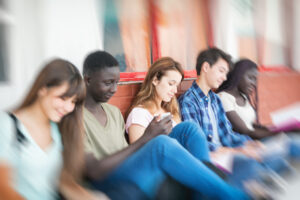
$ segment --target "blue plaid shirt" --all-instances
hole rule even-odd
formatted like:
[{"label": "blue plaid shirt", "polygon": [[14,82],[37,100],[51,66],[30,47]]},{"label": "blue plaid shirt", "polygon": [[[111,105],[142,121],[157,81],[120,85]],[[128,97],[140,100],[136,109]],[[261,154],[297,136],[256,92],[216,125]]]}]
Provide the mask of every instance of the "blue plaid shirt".
[{"label": "blue plaid shirt", "polygon": [[[179,104],[181,109],[182,121],[192,121],[197,123],[202,129],[206,135],[209,145],[211,151],[217,150],[218,146],[212,142],[213,134],[213,130],[208,111],[208,104],[209,100],[207,96],[204,94],[195,81],[194,81],[192,85],[179,99]],[[243,145],[245,141],[250,140],[250,137],[237,133],[232,130],[232,126],[227,118],[223,107],[221,101],[217,95],[213,92],[209,91],[208,95],[211,101],[211,105],[217,121],[217,129],[221,144],[227,147],[235,147]]]}]

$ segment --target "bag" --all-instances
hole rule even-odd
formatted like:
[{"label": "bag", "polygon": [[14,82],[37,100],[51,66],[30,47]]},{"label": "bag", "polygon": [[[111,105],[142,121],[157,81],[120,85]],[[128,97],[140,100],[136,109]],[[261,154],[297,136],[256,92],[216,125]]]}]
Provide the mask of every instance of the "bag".
[{"label": "bag", "polygon": [[[16,140],[18,143],[19,144],[24,144],[27,140],[23,133],[18,129],[17,124],[17,119],[14,114],[10,113],[8,113],[9,115],[13,120],[15,128]],[[19,145],[16,146],[19,147]]]},{"label": "bag", "polygon": [[[11,170],[7,167],[3,165],[0,165],[0,199],[11,200],[24,200],[24,198],[19,195],[8,183],[9,183],[11,178],[10,173],[11,175]],[[23,134],[19,131],[17,132],[20,132],[16,134],[17,141],[20,142],[22,141],[23,142],[25,138]],[[15,123],[15,128],[16,126],[16,120],[15,116],[12,115],[14,114],[9,113],[9,116],[13,118]]]}]

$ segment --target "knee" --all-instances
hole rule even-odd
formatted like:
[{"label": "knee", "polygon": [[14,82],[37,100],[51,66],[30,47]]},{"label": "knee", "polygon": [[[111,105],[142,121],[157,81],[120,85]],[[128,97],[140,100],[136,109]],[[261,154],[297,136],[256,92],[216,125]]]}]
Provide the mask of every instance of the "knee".
[{"label": "knee", "polygon": [[166,148],[169,152],[172,148],[177,148],[175,147],[179,145],[180,144],[176,140],[166,135],[160,135],[151,140],[152,144],[153,142],[153,146],[154,148],[152,149],[166,150]]},{"label": "knee", "polygon": [[193,134],[197,135],[197,137],[201,137],[201,139],[206,140],[206,137],[204,133],[200,127],[199,126],[199,125],[194,122],[190,121],[183,121],[185,122],[181,122],[178,126],[182,127],[185,131],[184,132],[186,136],[186,134],[190,135],[194,135]]},{"label": "knee", "polygon": [[172,140],[169,136],[165,135],[159,135],[152,139],[152,142],[156,144],[157,145],[165,145],[171,143],[171,139]]}]

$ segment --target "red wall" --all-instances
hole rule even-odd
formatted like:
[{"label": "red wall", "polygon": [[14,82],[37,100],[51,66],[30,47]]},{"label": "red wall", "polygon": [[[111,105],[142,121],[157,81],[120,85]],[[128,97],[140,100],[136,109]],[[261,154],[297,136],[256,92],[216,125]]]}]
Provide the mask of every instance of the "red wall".
[{"label": "red wall", "polygon": [[294,72],[264,72],[260,74],[258,81],[259,106],[259,115],[261,123],[266,124],[271,124],[270,112],[271,112],[295,102],[300,101],[300,73]]},{"label": "red wall", "polygon": [[[259,115],[261,123],[266,124],[270,124],[271,122],[270,115],[269,117],[270,112],[295,102],[300,101],[300,73],[294,72],[261,72],[258,81],[259,105]],[[141,83],[130,83],[132,84],[119,85],[116,93],[109,102],[110,103],[119,107],[123,115],[124,115],[130,105],[132,100],[140,87]],[[178,96],[180,95],[189,88],[193,81],[194,80],[185,80],[180,84],[178,91]]]}]

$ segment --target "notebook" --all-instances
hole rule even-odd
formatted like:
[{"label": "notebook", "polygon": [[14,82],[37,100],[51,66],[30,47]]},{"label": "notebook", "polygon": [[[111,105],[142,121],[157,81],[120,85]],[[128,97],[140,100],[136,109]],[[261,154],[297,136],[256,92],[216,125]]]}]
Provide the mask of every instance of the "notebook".
[{"label": "notebook", "polygon": [[290,131],[300,130],[300,102],[298,102],[283,108],[275,111],[270,114],[272,121],[273,125],[268,127],[270,131],[277,132],[281,132],[281,131],[285,132]]}]

